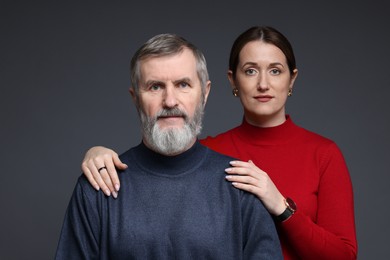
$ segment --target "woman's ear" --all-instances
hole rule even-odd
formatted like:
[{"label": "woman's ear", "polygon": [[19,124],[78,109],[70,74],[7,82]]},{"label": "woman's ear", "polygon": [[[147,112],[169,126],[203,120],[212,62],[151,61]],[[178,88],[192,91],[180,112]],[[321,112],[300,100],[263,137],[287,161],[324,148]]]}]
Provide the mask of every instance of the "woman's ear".
[{"label": "woman's ear", "polygon": [[234,89],[236,88],[234,80],[233,72],[230,70],[229,69],[227,73],[228,79],[230,83],[231,88]]},{"label": "woman's ear", "polygon": [[294,69],[291,76],[289,88],[292,89],[293,89],[294,83],[298,75],[298,69]]}]

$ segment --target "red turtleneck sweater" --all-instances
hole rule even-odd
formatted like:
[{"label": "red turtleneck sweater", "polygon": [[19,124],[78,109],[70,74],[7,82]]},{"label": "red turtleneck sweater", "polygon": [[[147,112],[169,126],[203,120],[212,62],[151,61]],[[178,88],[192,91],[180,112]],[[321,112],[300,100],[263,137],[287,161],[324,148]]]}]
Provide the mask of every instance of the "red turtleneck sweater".
[{"label": "red turtleneck sweater", "polygon": [[304,129],[294,124],[288,115],[286,120],[282,125],[268,128],[261,128],[250,125],[245,121],[239,126],[219,135],[201,140],[203,144],[216,151],[246,161],[251,160],[260,168],[267,173],[283,195],[294,200],[298,208],[295,214],[285,222],[277,224],[279,234],[285,259],[356,259],[357,247],[354,218],[353,192],[351,181],[347,167],[341,151],[334,142],[319,135]]}]

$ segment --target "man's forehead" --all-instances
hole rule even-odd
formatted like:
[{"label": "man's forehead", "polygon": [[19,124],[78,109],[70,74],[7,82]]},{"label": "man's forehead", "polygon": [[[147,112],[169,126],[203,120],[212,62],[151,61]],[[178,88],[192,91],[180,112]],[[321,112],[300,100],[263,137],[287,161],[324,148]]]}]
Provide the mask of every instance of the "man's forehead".
[{"label": "man's forehead", "polygon": [[181,79],[185,79],[188,81],[198,81],[197,69],[196,62],[195,58],[191,51],[187,50],[174,55],[155,57],[149,57],[140,61],[140,74],[142,81],[176,81]]}]

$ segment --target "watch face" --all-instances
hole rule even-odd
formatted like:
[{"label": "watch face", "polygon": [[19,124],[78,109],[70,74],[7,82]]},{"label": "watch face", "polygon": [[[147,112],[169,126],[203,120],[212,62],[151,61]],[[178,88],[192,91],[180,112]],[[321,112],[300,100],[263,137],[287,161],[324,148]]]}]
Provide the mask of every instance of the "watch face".
[{"label": "watch face", "polygon": [[286,201],[289,207],[294,211],[296,211],[297,208],[295,202],[290,198],[286,198]]}]

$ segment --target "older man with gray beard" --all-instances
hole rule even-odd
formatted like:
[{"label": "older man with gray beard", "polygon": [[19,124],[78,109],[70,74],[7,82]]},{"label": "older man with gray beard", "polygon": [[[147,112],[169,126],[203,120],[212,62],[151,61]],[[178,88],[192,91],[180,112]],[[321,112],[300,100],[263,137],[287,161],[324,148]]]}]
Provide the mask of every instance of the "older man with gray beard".
[{"label": "older man with gray beard", "polygon": [[170,34],[163,34],[150,38],[134,55],[131,62],[131,76],[132,84],[130,92],[139,113],[142,127],[142,143],[121,155],[121,160],[130,166],[119,175],[123,185],[118,198],[114,199],[94,190],[83,174],[79,179],[67,210],[55,259],[282,259],[281,249],[273,221],[269,214],[255,196],[246,192],[236,189],[225,180],[225,170],[232,158],[214,152],[203,146],[196,139],[201,130],[202,118],[210,87],[204,55],[193,45],[181,37]]}]

